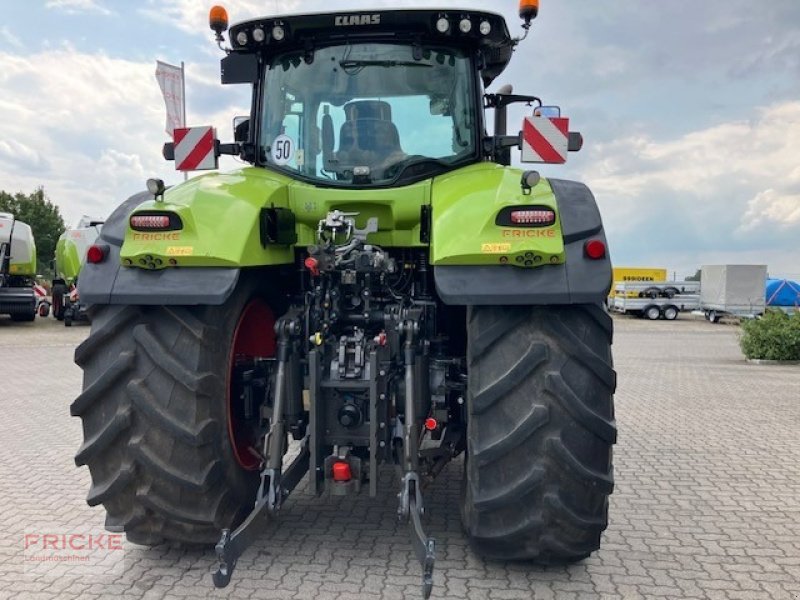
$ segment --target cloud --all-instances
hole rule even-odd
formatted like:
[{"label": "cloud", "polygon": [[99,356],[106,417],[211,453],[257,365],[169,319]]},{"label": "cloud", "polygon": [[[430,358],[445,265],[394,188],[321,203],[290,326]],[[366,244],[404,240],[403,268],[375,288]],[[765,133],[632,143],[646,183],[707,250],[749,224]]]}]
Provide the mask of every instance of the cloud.
[{"label": "cloud", "polygon": [[786,194],[774,189],[767,189],[757,194],[753,199],[748,202],[747,209],[742,219],[741,231],[749,231],[755,229],[764,224],[773,224],[781,228],[787,228],[800,224],[800,194]]},{"label": "cloud", "polygon": [[0,27],[0,40],[4,41],[11,46],[18,49],[22,49],[24,46],[20,38],[15,35],[6,25]]},{"label": "cloud", "polygon": [[69,14],[90,13],[97,13],[105,15],[112,14],[111,10],[102,5],[98,0],[48,0],[45,5],[46,8],[59,10]]},{"label": "cloud", "polygon": [[5,160],[10,165],[33,172],[40,173],[46,172],[49,168],[49,164],[39,152],[33,148],[21,142],[11,139],[0,139],[0,160]]},{"label": "cloud", "polygon": [[[76,222],[84,213],[103,218],[126,197],[143,189],[146,178],[156,176],[170,183],[183,178],[161,155],[161,146],[167,140],[164,130],[164,106],[155,77],[155,61],[137,61],[111,57],[103,53],[84,53],[66,43],[60,47],[22,55],[0,52],[0,90],[0,112],[7,117],[0,121],[0,190],[31,191],[42,184],[52,200],[59,205],[68,224]],[[205,74],[188,81],[190,124],[216,125],[223,141],[231,138],[231,117],[250,107],[239,92],[216,85],[213,89]],[[192,94],[217,98],[204,103],[192,101]],[[224,168],[233,168],[237,163],[223,160]]]},{"label": "cloud", "polygon": [[[110,58],[102,54],[84,54],[67,45],[57,49],[21,56],[0,53],[0,84],[3,90],[2,108],[10,107],[13,117],[0,122],[0,154],[16,156],[14,163],[0,159],[0,180],[4,189],[31,190],[43,184],[51,198],[60,205],[67,221],[72,222],[85,213],[103,217],[126,195],[142,189],[146,171],[154,174],[165,167],[159,156],[160,131],[163,126],[163,109],[159,92],[153,74],[154,64]],[[36,149],[23,145],[20,140],[36,140]]]},{"label": "cloud", "polygon": [[[211,35],[208,26],[208,12],[212,3],[199,2],[195,0],[173,0],[167,3],[162,0],[148,0],[147,6],[139,10],[142,14],[156,21],[176,27],[187,33],[207,36]],[[224,3],[229,15],[232,24],[242,20],[264,16],[266,14],[283,14],[291,11],[301,5],[300,0],[231,0]]]},{"label": "cloud", "polygon": [[783,257],[775,267],[790,269],[797,256],[778,249],[792,246],[791,240],[800,237],[800,102],[784,102],[765,107],[751,117],[703,128],[669,139],[658,139],[639,131],[612,141],[591,145],[578,178],[586,181],[597,196],[610,238],[612,251],[621,262],[636,264],[653,257],[671,257],[672,265],[691,271],[692,251],[698,262],[705,256],[749,256],[749,262],[765,262],[764,256]]},{"label": "cloud", "polygon": [[639,201],[647,197],[648,191],[656,187],[668,188],[674,192],[676,202],[685,195],[704,200],[716,208],[741,206],[756,193],[784,185],[790,172],[797,174],[800,160],[800,102],[788,102],[764,108],[750,120],[735,121],[701,129],[670,140],[661,140],[639,133],[608,142],[595,144],[589,148],[591,165],[583,173],[593,183],[597,193],[624,201]]}]

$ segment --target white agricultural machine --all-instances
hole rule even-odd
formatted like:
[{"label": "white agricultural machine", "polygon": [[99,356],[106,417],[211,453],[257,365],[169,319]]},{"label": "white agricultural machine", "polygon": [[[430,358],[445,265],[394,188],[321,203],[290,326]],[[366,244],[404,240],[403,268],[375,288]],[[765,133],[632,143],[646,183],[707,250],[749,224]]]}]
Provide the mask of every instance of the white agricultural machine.
[{"label": "white agricultural machine", "polygon": [[36,248],[31,228],[26,224],[17,220],[11,213],[0,213],[0,315],[9,315],[13,321],[33,321],[36,315],[37,301],[33,288],[36,269]]}]

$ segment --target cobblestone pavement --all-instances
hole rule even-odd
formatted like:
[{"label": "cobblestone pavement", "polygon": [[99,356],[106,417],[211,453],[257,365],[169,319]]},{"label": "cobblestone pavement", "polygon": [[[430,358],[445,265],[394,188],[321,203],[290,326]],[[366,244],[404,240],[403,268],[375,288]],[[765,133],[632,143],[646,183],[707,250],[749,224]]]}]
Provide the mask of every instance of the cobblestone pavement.
[{"label": "cobblestone pavement", "polygon": [[[611,522],[601,550],[580,564],[554,569],[483,561],[471,552],[461,532],[457,511],[461,464],[453,464],[427,495],[427,528],[439,542],[434,598],[506,599],[645,598],[800,598],[800,366],[758,366],[745,363],[736,344],[737,327],[684,319],[669,323],[619,318],[614,350],[620,382],[616,401],[620,439],[615,451],[617,488],[611,500]],[[33,565],[23,543],[49,532],[102,531],[104,510],[86,506],[89,472],[75,467],[72,458],[82,439],[79,420],[69,417],[68,405],[80,389],[80,370],[72,364],[72,350],[88,332],[88,327],[65,328],[51,319],[21,325],[0,319],[0,401],[4,414],[0,434],[4,458],[0,463],[0,595],[6,598],[312,598],[319,600],[419,598],[419,568],[412,555],[406,529],[396,524],[394,491],[388,489],[381,497],[315,501],[299,489],[289,500],[282,517],[242,558],[230,587],[221,591],[212,589],[213,552],[182,548],[144,548],[124,543],[121,560],[88,565]]]}]

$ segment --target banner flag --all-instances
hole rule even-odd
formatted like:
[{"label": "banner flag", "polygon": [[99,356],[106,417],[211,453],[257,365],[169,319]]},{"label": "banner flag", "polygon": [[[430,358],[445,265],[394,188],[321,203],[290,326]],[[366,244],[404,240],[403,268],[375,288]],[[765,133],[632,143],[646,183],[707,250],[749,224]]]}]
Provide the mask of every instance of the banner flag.
[{"label": "banner flag", "polygon": [[166,118],[165,131],[172,138],[174,129],[185,127],[184,74],[184,68],[157,61],[156,78],[160,86],[166,107]]}]

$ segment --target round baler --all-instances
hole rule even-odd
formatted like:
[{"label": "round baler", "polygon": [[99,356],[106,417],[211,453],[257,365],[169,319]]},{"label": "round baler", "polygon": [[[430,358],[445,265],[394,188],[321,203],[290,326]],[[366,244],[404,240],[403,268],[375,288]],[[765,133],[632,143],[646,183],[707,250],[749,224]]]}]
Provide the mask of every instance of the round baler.
[{"label": "round baler", "polygon": [[0,315],[6,314],[16,321],[33,321],[36,314],[36,299],[33,288],[36,271],[36,248],[32,231],[29,225],[17,220],[11,213],[0,213]]},{"label": "round baler", "polygon": [[103,221],[84,217],[75,228],[66,230],[57,241],[54,264],[55,275],[53,280],[52,295],[52,307],[53,315],[56,319],[64,321],[66,325],[71,325],[73,321],[85,317],[85,309],[78,299],[74,299],[74,292],[80,272],[86,260],[88,249],[94,244],[101,232]]}]

